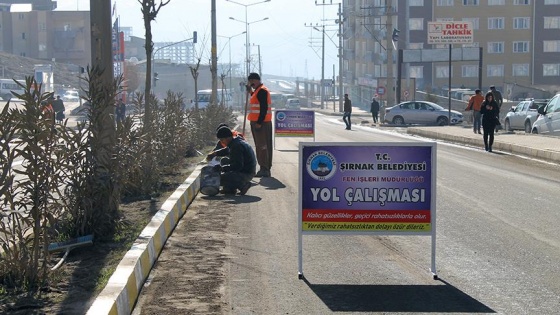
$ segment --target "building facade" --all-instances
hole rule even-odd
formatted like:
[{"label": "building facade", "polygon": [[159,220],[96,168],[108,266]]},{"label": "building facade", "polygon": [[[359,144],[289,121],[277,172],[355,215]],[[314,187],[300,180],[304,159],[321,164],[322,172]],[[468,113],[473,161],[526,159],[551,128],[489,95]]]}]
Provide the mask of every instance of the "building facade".
[{"label": "building facade", "polygon": [[[344,79],[361,98],[373,94],[372,88],[387,77],[387,56],[390,52],[393,57],[393,78],[397,78],[397,53],[399,49],[407,50],[417,49],[426,50],[450,47],[447,45],[431,45],[427,43],[427,22],[444,21],[471,21],[473,26],[474,39],[472,44],[452,45],[453,48],[466,47],[482,47],[482,77],[479,79],[479,61],[453,62],[450,74],[448,62],[418,63],[402,64],[401,77],[415,79],[416,88],[424,90],[430,89],[440,94],[447,93],[450,75],[452,80],[451,87],[477,88],[481,80],[483,92],[491,85],[496,85],[507,98],[515,99],[558,92],[560,88],[560,0],[371,0],[345,0],[343,4],[344,24]],[[398,38],[393,47],[390,39],[396,28]]]},{"label": "building facade", "polygon": [[90,16],[88,11],[44,11],[40,10],[25,12],[0,12],[0,50],[7,53],[29,58],[74,64],[85,68],[91,61],[90,24]]}]

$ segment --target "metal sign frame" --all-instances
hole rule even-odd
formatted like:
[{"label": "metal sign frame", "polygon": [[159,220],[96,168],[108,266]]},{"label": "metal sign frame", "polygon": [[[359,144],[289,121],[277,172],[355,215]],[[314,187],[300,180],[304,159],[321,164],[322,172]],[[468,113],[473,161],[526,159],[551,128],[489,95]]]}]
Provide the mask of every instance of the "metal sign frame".
[{"label": "metal sign frame", "polygon": [[303,235],[416,235],[431,236],[431,271],[434,279],[437,279],[435,259],[436,247],[436,142],[371,143],[373,142],[354,143],[300,142],[299,149],[298,230],[298,278],[303,280]]}]

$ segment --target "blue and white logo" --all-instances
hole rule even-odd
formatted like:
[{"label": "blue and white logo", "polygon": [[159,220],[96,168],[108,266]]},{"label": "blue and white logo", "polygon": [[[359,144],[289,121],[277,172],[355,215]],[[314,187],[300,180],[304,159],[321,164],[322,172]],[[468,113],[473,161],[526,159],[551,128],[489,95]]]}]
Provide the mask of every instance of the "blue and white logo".
[{"label": "blue and white logo", "polygon": [[276,113],[276,120],[279,121],[284,121],[286,118],[287,117],[285,112],[281,111]]},{"label": "blue and white logo", "polygon": [[316,180],[325,181],[331,178],[335,174],[337,167],[337,162],[334,156],[330,152],[322,150],[320,150],[311,154],[308,158],[306,162],[306,168],[309,175]]}]

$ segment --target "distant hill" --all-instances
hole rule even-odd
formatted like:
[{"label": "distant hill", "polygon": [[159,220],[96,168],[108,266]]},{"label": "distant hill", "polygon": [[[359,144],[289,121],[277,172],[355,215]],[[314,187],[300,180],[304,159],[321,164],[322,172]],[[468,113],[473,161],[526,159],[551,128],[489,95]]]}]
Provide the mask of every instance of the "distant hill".
[{"label": "distant hill", "polygon": [[[77,89],[80,84],[78,76],[79,67],[75,65],[54,62],[23,57],[3,52],[0,52],[0,75],[4,78],[25,79],[25,77],[34,75],[34,65],[39,64],[49,64],[53,66],[54,74],[54,82],[56,86],[61,85],[70,86]],[[82,86],[86,83],[82,82]]]}]

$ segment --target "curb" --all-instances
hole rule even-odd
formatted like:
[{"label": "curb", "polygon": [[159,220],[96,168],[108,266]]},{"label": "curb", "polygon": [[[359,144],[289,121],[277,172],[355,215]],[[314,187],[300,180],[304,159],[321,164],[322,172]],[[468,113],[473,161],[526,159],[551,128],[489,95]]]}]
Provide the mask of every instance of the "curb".
[{"label": "curb", "polygon": [[[533,148],[513,143],[506,142],[498,140],[497,142],[495,139],[493,147],[498,150],[518,154],[525,156],[544,160],[549,162],[560,163],[560,151]],[[434,131],[417,128],[409,128],[406,133],[425,137],[439,139],[457,143],[461,143],[477,147],[479,147],[483,144],[482,139],[478,139]]]},{"label": "curb", "polygon": [[116,315],[131,314],[142,287],[157,259],[166,241],[182,217],[186,213],[187,207],[194,199],[200,188],[200,173],[203,165],[199,165],[191,174],[162,205],[159,211],[155,214],[150,222],[144,229],[119,264],[105,287],[96,298],[86,314],[91,315],[109,314]]}]

